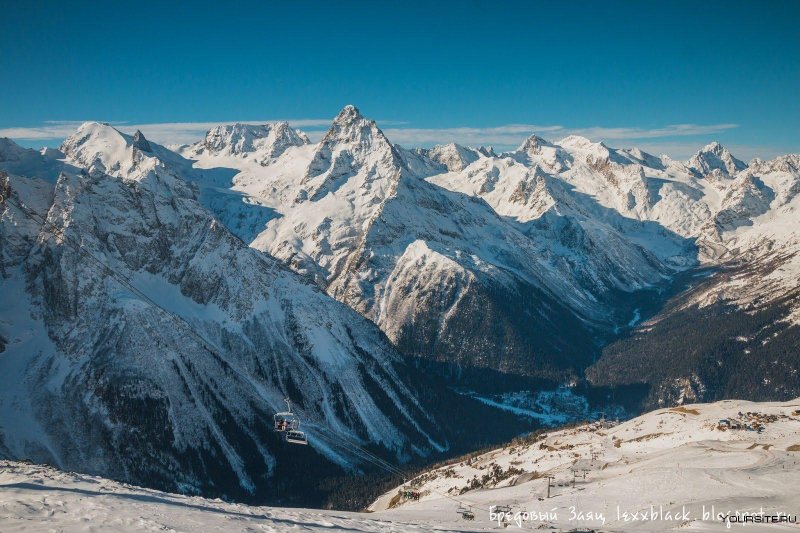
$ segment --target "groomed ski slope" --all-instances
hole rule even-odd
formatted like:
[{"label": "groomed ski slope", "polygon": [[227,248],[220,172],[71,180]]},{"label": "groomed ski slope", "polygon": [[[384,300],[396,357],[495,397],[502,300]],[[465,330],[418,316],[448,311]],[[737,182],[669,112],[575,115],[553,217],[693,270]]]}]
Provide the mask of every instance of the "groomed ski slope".
[{"label": "groomed ski slope", "polygon": [[[760,403],[728,401],[655,411],[611,428],[596,423],[554,432],[532,442],[519,442],[425,474],[413,484],[423,495],[419,502],[403,502],[387,510],[397,491],[392,491],[373,503],[373,513],[257,507],[147,490],[102,479],[19,462],[0,461],[0,531],[361,531],[367,532],[487,531],[504,529],[482,509],[494,505],[510,505],[513,514],[507,528],[516,530],[515,515],[522,510],[555,514],[559,518],[522,522],[523,529],[559,530],[594,529],[601,531],[726,531],[726,524],[715,517],[702,520],[702,505],[716,514],[739,511],[800,512],[800,399],[784,403]],[[460,489],[476,474],[480,478],[496,464],[506,472],[511,465],[527,472],[459,495]],[[632,514],[663,505],[663,513],[680,511],[683,505],[691,516],[690,520],[619,520],[615,509]],[[762,420],[764,431],[719,430],[719,419]],[[731,525],[731,531],[799,531],[798,525]],[[475,521],[465,522],[456,512],[459,502],[473,506]],[[599,519],[570,520],[572,506],[585,515],[603,513],[605,524]],[[584,481],[581,473],[574,487],[563,485],[573,479],[572,467],[588,470]],[[546,479],[540,475],[553,475],[552,499],[538,500],[546,495]]]},{"label": "groomed ski slope", "polygon": [[[435,516],[451,519],[461,504],[473,506],[474,526],[491,527],[488,509],[492,506],[511,506],[512,517],[509,527],[516,527],[515,519],[524,511],[537,516],[521,524],[530,529],[542,526],[565,530],[585,528],[607,531],[724,531],[727,527],[716,515],[732,512],[780,512],[800,516],[800,398],[786,403],[756,403],[744,401],[726,401],[657,410],[610,428],[596,423],[550,433],[532,442],[520,442],[426,473],[409,484],[422,495],[419,502],[396,498],[397,491],[389,492],[373,503],[372,510],[391,509],[380,514],[389,519]],[[764,426],[762,433],[740,429],[720,430],[720,419]],[[745,530],[800,531],[800,525],[747,525]],[[633,519],[633,513],[650,512],[650,506],[663,517],[655,520]],[[461,492],[476,476],[482,488]],[[547,476],[552,476],[551,499],[547,499]],[[709,519],[703,520],[703,506],[711,514]],[[500,481],[479,481],[486,475]],[[685,508],[689,516],[674,517]],[[577,470],[577,479],[573,487],[573,470]],[[539,521],[540,512],[549,515]],[[670,511],[674,518],[665,519]]]}]

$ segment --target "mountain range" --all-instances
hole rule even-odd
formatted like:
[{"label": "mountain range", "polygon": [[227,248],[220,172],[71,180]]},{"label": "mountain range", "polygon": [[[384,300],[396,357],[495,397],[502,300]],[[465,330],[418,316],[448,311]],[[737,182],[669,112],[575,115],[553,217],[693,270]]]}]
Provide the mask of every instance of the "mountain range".
[{"label": "mountain range", "polygon": [[[252,247],[272,255],[378,325],[399,350],[461,378],[478,368],[478,382],[487,382],[482,369],[498,370],[504,375],[522,375],[561,382],[587,377],[596,387],[645,383],[649,391],[643,405],[657,406],[687,395],[701,401],[731,396],[785,400],[800,392],[794,356],[798,321],[797,195],[800,190],[800,155],[743,163],[717,142],[709,144],[684,163],[636,149],[614,149],[575,135],[554,143],[533,135],[514,151],[497,154],[492,149],[445,145],[429,149],[407,149],[391,143],[377,126],[350,105],[342,110],[320,143],[296,139],[294,145],[235,151],[237,126],[230,126],[222,148],[209,150],[209,138],[179,150],[200,169],[233,168],[236,173],[228,183],[201,183],[208,207],[221,219],[234,217],[236,230]],[[758,379],[736,385],[738,368],[750,360],[767,360],[774,349],[779,364],[763,363]],[[711,316],[735,325],[718,334],[697,326]]]},{"label": "mountain range", "polygon": [[[0,186],[11,193],[0,209],[0,271],[4,295],[0,308],[0,453],[165,489],[235,498],[278,499],[309,490],[317,480],[359,470],[365,463],[348,441],[398,462],[424,460],[513,436],[531,424],[474,396],[570,386],[599,404],[624,403],[634,409],[727,398],[786,400],[800,395],[800,299],[799,214],[800,155],[743,163],[717,142],[704,147],[686,163],[571,136],[554,143],[533,135],[510,153],[451,145],[412,149],[393,144],[375,123],[347,105],[318,144],[286,123],[217,126],[197,143],[172,150],[104,124],[86,123],[56,149],[30,150],[0,138]],[[293,400],[315,446],[290,451],[271,430],[271,417],[287,395]]]}]

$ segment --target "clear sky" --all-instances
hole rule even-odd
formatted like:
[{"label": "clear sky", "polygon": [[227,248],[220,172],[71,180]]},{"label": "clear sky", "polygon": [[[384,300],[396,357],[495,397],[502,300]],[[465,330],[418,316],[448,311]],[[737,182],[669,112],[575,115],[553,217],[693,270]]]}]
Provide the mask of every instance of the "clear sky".
[{"label": "clear sky", "polygon": [[80,121],[95,120],[118,123],[122,129],[140,126],[145,134],[161,142],[185,142],[197,138],[207,123],[288,119],[315,136],[345,103],[356,104],[366,116],[376,119],[394,142],[410,146],[452,141],[510,147],[533,131],[554,140],[574,131],[615,146],[635,146],[683,158],[707,142],[717,139],[742,158],[800,151],[800,1],[549,2],[395,1],[267,2],[35,2],[0,0],[0,136],[9,136],[28,146],[55,145]]}]

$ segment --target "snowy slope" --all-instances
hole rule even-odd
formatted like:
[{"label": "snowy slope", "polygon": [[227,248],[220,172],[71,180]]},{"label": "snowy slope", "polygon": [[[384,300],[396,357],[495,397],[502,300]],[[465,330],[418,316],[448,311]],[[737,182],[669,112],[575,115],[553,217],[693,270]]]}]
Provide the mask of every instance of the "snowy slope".
[{"label": "snowy slope", "polygon": [[[30,167],[0,164],[14,173],[1,178],[10,183],[13,201],[45,218],[59,230],[39,226],[9,203],[0,210],[0,245],[4,296],[0,309],[0,336],[3,340],[0,368],[0,453],[8,457],[36,459],[69,468],[176,490],[245,497],[274,495],[288,489],[274,486],[271,480],[290,456],[300,454],[310,475],[336,474],[336,464],[349,468],[361,461],[330,440],[336,433],[358,442],[381,446],[400,459],[446,448],[448,441],[406,380],[395,372],[401,359],[377,328],[268,256],[251,249],[229,233],[196,200],[196,187],[178,174],[192,166],[180,156],[137,136],[127,136],[106,125],[87,123],[63,144],[61,153],[23,153],[35,161]],[[291,396],[315,446],[291,453],[271,430],[271,415]],[[98,258],[135,287],[136,291],[112,278],[83,254]],[[80,243],[81,253],[65,244],[65,239]]]},{"label": "snowy slope", "polygon": [[[381,516],[395,521],[434,515],[452,518],[460,504],[472,506],[476,516],[474,524],[489,528],[489,506],[510,506],[512,528],[518,512],[527,511],[533,517],[522,526],[529,529],[544,525],[562,530],[573,528],[598,528],[602,531],[655,530],[725,531],[727,525],[716,517],[703,520],[702,511],[714,507],[715,514],[733,512],[780,512],[798,515],[800,501],[800,398],[787,403],[760,403],[729,401],[658,410],[608,428],[600,422],[515,441],[504,447],[426,472],[411,481],[409,486],[423,494],[419,502],[398,498],[396,489],[376,500],[372,507]],[[627,520],[619,513],[651,512],[651,506],[676,515],[685,508],[690,517]],[[722,418],[746,425],[763,424],[763,432],[724,428],[719,422]],[[547,499],[547,476],[552,476],[551,498]],[[776,524],[768,529],[796,531],[798,526],[786,528]],[[573,508],[583,516],[571,516]]]},{"label": "snowy slope", "polygon": [[[731,401],[655,411],[622,424],[605,427],[600,422],[526,439],[423,474],[408,485],[423,494],[419,502],[402,500],[394,489],[374,502],[371,513],[252,506],[155,491],[91,476],[59,471],[51,467],[0,460],[0,528],[4,531],[131,531],[154,530],[187,531],[328,531],[333,530],[376,532],[403,531],[487,531],[504,529],[503,521],[490,520],[490,506],[510,506],[508,527],[545,530],[652,531],[728,531],[727,524],[717,516],[745,512],[786,513],[796,517],[800,501],[800,399],[785,403],[758,403]],[[725,418],[735,423],[764,424],[763,433],[738,429],[722,429],[718,421]],[[797,525],[748,525],[747,531],[797,531]],[[464,522],[457,511],[460,506],[471,507],[476,520]],[[552,476],[551,498],[547,499],[547,475]],[[742,527],[732,522],[731,531]],[[656,512],[654,520],[643,519]]]},{"label": "snowy slope", "polygon": [[217,532],[252,531],[278,532],[294,530],[313,531],[410,532],[428,532],[435,525],[439,531],[459,531],[459,524],[455,523],[453,529],[439,528],[435,520],[419,521],[392,521],[366,514],[306,509],[249,506],[208,499],[161,492],[118,483],[103,478],[59,471],[49,467],[0,460],[0,530],[8,533],[21,531],[32,532],[66,531],[71,532],[110,531],[122,532],[159,531],[187,532],[192,531]]}]

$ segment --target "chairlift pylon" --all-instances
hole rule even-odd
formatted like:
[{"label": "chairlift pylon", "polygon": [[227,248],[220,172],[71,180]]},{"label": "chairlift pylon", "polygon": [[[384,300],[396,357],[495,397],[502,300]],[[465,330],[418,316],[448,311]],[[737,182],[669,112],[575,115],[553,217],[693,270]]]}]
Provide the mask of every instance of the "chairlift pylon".
[{"label": "chairlift pylon", "polygon": [[472,521],[475,519],[475,515],[472,511],[472,506],[470,506],[462,511],[461,512],[462,518],[465,520]]}]

